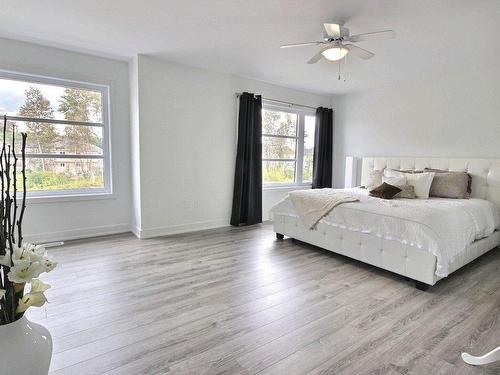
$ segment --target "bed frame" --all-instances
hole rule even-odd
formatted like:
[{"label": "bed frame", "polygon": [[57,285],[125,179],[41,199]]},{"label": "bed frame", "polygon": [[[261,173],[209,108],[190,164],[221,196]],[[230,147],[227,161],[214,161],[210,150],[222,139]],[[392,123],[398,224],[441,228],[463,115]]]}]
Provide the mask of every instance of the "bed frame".
[{"label": "bed frame", "polygon": [[[283,239],[285,235],[293,238],[367,263],[393,272],[414,280],[418,289],[424,290],[436,283],[441,278],[435,275],[436,263],[436,257],[430,253],[414,247],[379,237],[373,234],[356,232],[344,228],[318,223],[315,230],[305,228],[298,217],[283,215],[273,215],[273,226],[278,239]],[[500,207],[500,159],[456,159],[434,158],[384,157],[364,157],[362,161],[361,184],[365,185],[370,171],[386,168],[401,169],[416,169],[431,168],[454,171],[467,171],[472,177],[472,197],[482,198],[491,201]],[[491,236],[472,243],[453,263],[450,268],[450,273],[455,271],[492,249],[500,245],[500,232],[496,231]]]}]

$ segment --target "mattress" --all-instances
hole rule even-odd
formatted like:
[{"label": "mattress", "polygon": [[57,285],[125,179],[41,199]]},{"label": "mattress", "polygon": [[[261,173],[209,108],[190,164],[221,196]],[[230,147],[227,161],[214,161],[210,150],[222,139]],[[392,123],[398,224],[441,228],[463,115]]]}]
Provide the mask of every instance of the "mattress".
[{"label": "mattress", "polygon": [[[466,250],[473,242],[491,235],[495,230],[500,228],[500,213],[496,205],[489,201],[477,198],[465,199],[447,199],[441,198],[419,199],[399,199],[387,200],[369,197],[366,189],[355,188],[339,190],[358,197],[359,202],[346,203],[337,207],[319,221],[323,224],[336,226],[346,230],[367,233],[389,240],[396,241],[428,252],[435,256],[437,260],[435,273],[439,277],[446,277],[451,272],[450,267]],[[271,208],[270,213],[271,220],[276,215],[298,216],[290,199],[287,197]]]}]

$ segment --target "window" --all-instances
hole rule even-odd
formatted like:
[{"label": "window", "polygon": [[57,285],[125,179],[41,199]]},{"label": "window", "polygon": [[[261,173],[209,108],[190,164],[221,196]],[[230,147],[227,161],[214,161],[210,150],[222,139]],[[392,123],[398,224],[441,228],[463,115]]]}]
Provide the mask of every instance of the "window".
[{"label": "window", "polygon": [[293,185],[308,185],[312,183],[312,171],[315,124],[315,115],[313,111],[292,108],[265,103],[262,112],[262,150],[263,154],[262,159],[263,183],[265,187]]},{"label": "window", "polygon": [[20,137],[16,133],[27,132],[26,152],[27,190],[29,196],[82,195],[111,192],[110,165],[108,130],[108,87],[104,86],[0,71],[0,114],[8,117],[8,133],[16,132],[15,150],[20,153]]}]

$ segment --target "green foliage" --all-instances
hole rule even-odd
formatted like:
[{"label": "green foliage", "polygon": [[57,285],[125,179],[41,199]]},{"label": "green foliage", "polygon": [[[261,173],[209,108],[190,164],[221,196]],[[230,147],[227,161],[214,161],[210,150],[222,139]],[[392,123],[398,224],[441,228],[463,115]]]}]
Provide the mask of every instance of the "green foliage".
[{"label": "green foliage", "polygon": [[101,93],[84,90],[71,88],[66,88],[59,102],[59,111],[62,112],[67,120],[86,122],[100,122],[102,110]]},{"label": "green foliage", "polygon": [[[263,130],[262,147],[263,159],[296,159],[297,155],[297,123],[298,119],[296,114],[278,111],[266,110],[262,110],[262,122]],[[283,161],[267,161],[263,160],[263,179],[264,183],[293,183],[295,180],[295,163]],[[314,139],[314,116],[305,116],[304,145],[303,165],[297,165],[297,168],[302,168],[302,182],[308,182],[312,181],[313,152],[312,142]],[[274,137],[271,135],[287,136],[293,138],[278,137]]]},{"label": "green foliage", "polygon": [[[50,149],[54,143],[58,141],[60,137],[57,132],[54,124],[35,122],[27,122],[26,125],[27,126],[28,142],[27,148],[36,148],[40,154]],[[50,101],[46,99],[38,88],[31,86],[25,92],[25,102],[21,107],[19,112],[20,116],[27,117],[35,117],[47,119],[52,119],[54,116],[52,107],[51,109]]]},{"label": "green foliage", "polygon": [[35,117],[49,119],[53,118],[53,109],[51,108],[50,101],[44,97],[41,91],[37,87],[30,86],[25,92],[25,103],[21,107],[19,112],[21,116],[30,117]]},{"label": "green foliage", "polygon": [[313,156],[312,151],[311,153],[305,154],[304,157],[304,164],[302,180],[304,182],[308,182],[312,181],[313,163]]},{"label": "green foliage", "polygon": [[282,135],[295,136],[296,132],[296,126],[297,120],[296,115],[289,113],[273,111],[263,110],[262,113],[262,117],[263,133],[267,134]]},{"label": "green foliage", "polygon": [[[262,121],[264,134],[280,135],[295,136],[296,132],[296,115],[288,113],[263,110],[263,117]],[[263,140],[263,158],[280,159],[286,159],[295,158],[296,146],[294,141],[288,138],[264,137]]]},{"label": "green foliage", "polygon": [[[94,122],[101,121],[102,106],[100,93],[70,88],[66,88],[62,97],[59,103],[59,111],[62,112],[67,120],[87,122]],[[83,126],[73,126],[65,128],[65,135],[72,152],[77,153],[86,153],[91,151],[90,145],[102,147],[101,139],[94,133],[91,127]]]},{"label": "green foliage", "polygon": [[[26,184],[28,191],[64,190],[73,189],[98,188],[104,186],[103,176],[98,176],[94,178],[84,177],[80,177],[76,178],[66,173],[56,173],[49,171],[27,171],[26,178],[27,176],[27,184]],[[18,178],[18,185],[22,187],[22,183]]]},{"label": "green foliage", "polygon": [[280,162],[263,162],[263,166],[262,170],[263,174],[263,183],[290,183],[294,182],[295,178],[294,163]]}]

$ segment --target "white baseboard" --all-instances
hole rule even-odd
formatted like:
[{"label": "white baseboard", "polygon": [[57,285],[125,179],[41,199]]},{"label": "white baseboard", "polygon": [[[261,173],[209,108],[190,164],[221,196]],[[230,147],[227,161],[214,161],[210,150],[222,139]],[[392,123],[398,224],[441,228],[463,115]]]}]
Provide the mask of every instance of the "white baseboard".
[{"label": "white baseboard", "polygon": [[209,229],[212,229],[229,226],[228,219],[221,219],[217,220],[213,220],[196,222],[192,223],[168,226],[149,228],[144,229],[136,227],[133,227],[131,230],[138,238],[142,239],[178,234],[192,232]]},{"label": "white baseboard", "polygon": [[137,238],[141,238],[141,232],[142,232],[141,228],[138,227],[134,225],[131,226],[131,231]]},{"label": "white baseboard", "polygon": [[137,237],[141,239],[192,232],[229,226],[228,219],[203,221],[185,224],[176,225],[143,229],[129,224],[119,224],[69,230],[61,231],[38,233],[28,233],[24,234],[25,240],[36,243],[45,242],[65,241],[70,240],[94,237],[122,233],[131,232]]},{"label": "white baseboard", "polygon": [[37,243],[46,242],[62,241],[93,237],[107,235],[129,232],[131,231],[130,224],[120,224],[108,225],[96,227],[82,228],[70,230],[40,233],[28,233],[24,234],[24,238],[28,241]]}]

